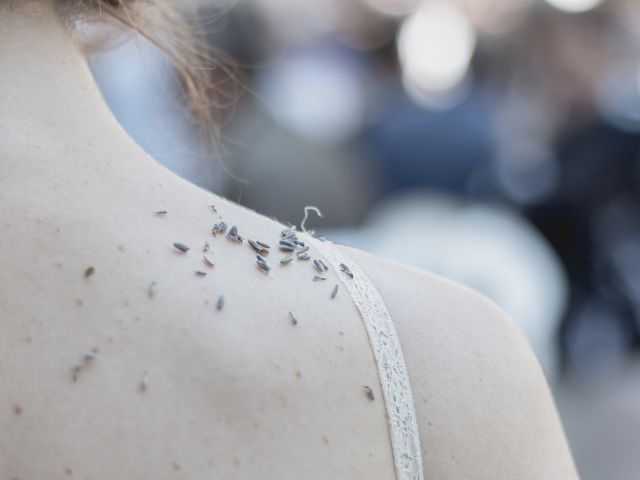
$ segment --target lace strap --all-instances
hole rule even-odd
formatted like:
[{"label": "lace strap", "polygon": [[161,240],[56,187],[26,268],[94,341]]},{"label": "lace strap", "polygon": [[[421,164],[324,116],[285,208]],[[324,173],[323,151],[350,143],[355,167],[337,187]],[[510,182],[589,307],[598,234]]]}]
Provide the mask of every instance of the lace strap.
[{"label": "lace strap", "polygon": [[372,282],[364,273],[347,255],[340,251],[328,240],[314,239],[314,244],[335,270],[349,292],[363,319],[374,355],[386,407],[397,480],[424,480],[419,435],[414,403],[405,362],[396,330],[389,312],[381,296]]}]

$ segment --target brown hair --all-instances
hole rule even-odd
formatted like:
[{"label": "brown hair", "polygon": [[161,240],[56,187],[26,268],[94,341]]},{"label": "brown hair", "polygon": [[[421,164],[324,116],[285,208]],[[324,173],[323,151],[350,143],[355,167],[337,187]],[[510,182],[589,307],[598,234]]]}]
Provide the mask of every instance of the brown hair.
[{"label": "brown hair", "polygon": [[203,29],[194,22],[189,21],[184,13],[177,8],[175,0],[55,0],[65,16],[72,19],[78,17],[91,21],[112,21],[133,30],[146,38],[162,51],[174,66],[179,76],[191,112],[196,123],[212,146],[219,150],[220,130],[223,118],[233,106],[240,93],[240,83],[236,81],[237,71],[206,43]]}]

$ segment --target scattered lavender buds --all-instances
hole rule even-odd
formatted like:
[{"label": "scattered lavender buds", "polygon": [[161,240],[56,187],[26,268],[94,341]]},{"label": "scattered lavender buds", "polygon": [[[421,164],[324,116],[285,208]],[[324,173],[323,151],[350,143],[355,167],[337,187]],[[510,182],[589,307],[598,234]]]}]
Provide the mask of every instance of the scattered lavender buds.
[{"label": "scattered lavender buds", "polygon": [[326,277],[318,276],[317,275],[313,277],[313,281],[315,282],[316,281],[323,281],[327,279]]},{"label": "scattered lavender buds", "polygon": [[248,241],[249,245],[253,248],[253,250],[263,256],[268,256],[269,252],[268,248],[266,248],[260,245],[260,242],[252,241],[254,240],[249,239]]},{"label": "scattered lavender buds", "polygon": [[254,240],[248,239],[248,243],[254,250],[254,251],[258,252],[262,249],[261,248]]},{"label": "scattered lavender buds", "polygon": [[282,240],[279,242],[279,246],[280,250],[288,252],[292,252],[295,250],[296,244],[293,243],[286,240]]},{"label": "scattered lavender buds", "polygon": [[365,391],[367,398],[372,401],[375,400],[374,392],[373,392],[372,388],[368,386],[364,386],[363,388]]},{"label": "scattered lavender buds", "polygon": [[337,284],[336,284],[333,289],[331,295],[331,299],[333,299],[335,298],[337,294],[339,289],[339,285]]},{"label": "scattered lavender buds", "polygon": [[198,276],[199,276],[203,277],[207,275],[207,272],[201,271],[197,271],[194,273]]},{"label": "scattered lavender buds", "polygon": [[95,273],[95,268],[92,266],[91,266],[87,268],[84,273],[84,278],[88,278],[94,275]]},{"label": "scattered lavender buds", "polygon": [[280,264],[282,265],[286,265],[290,263],[293,259],[293,257],[291,254],[284,257],[280,260]]},{"label": "scattered lavender buds", "polygon": [[168,212],[165,210],[160,210],[153,213],[158,216],[162,216],[167,215]]},{"label": "scattered lavender buds", "polygon": [[269,273],[271,269],[268,265],[265,260],[261,255],[257,255],[256,257],[257,259],[256,263],[259,269],[265,273],[265,274],[269,274]]},{"label": "scattered lavender buds", "polygon": [[244,241],[243,237],[239,235],[237,226],[233,226],[229,231],[226,236],[227,239],[235,241],[241,243]]},{"label": "scattered lavender buds", "polygon": [[217,310],[222,310],[224,306],[225,302],[224,296],[222,295],[220,295],[217,300],[216,305]]},{"label": "scattered lavender buds", "polygon": [[83,354],[82,359],[80,364],[73,366],[71,370],[72,374],[72,381],[76,382],[81,371],[96,358],[96,354],[89,352]]},{"label": "scattered lavender buds", "polygon": [[353,278],[353,274],[349,268],[343,262],[342,264],[341,262],[340,267],[341,272],[342,272],[351,279]]},{"label": "scattered lavender buds", "polygon": [[323,273],[324,271],[324,269],[322,265],[319,260],[315,259],[313,261],[314,268],[315,267],[318,272]]},{"label": "scattered lavender buds", "polygon": [[287,242],[288,244],[304,246],[304,242],[299,241],[299,240],[295,231],[291,229],[286,229],[281,232],[281,242]]},{"label": "scattered lavender buds", "polygon": [[227,229],[227,224],[224,222],[219,222],[214,225],[212,229],[212,233],[214,237],[215,237],[217,233],[224,234],[224,233]]},{"label": "scattered lavender buds", "polygon": [[187,253],[190,249],[190,247],[184,244],[177,242],[173,244],[174,247],[183,253]]},{"label": "scattered lavender buds", "polygon": [[298,323],[298,321],[297,319],[292,312],[289,312],[289,315],[292,323],[295,327]]}]

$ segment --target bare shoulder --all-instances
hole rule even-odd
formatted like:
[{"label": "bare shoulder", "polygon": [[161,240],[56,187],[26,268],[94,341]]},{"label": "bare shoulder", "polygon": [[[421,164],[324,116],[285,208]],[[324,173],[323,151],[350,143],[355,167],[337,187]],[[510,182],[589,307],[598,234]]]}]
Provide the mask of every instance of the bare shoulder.
[{"label": "bare shoulder", "polygon": [[500,308],[483,296],[470,289],[419,269],[398,264],[350,247],[339,246],[373,281],[384,300],[395,323],[405,356],[418,416],[425,473],[430,478],[517,479],[574,479],[578,477],[551,394],[538,360],[518,327]]}]

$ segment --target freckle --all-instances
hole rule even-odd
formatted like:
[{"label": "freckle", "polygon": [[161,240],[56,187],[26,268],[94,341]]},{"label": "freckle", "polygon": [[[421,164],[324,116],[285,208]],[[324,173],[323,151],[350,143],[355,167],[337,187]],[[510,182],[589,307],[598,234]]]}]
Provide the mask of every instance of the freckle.
[{"label": "freckle", "polygon": [[32,341],[32,337],[30,336],[26,336],[25,338],[25,342],[27,343],[31,343]]},{"label": "freckle", "polygon": [[136,322],[140,321],[142,319],[138,316],[134,317],[133,316],[133,321]]},{"label": "freckle", "polygon": [[339,331],[339,335],[342,336],[344,336],[344,332],[343,331]]},{"label": "freckle", "polygon": [[21,406],[19,405],[15,405],[13,409],[14,414],[17,416],[21,416],[23,412],[23,410]]},{"label": "freckle", "polygon": [[340,346],[337,346],[337,350],[342,352],[343,350],[344,352],[344,347]]},{"label": "freckle", "polygon": [[427,399],[426,398],[422,398],[422,402],[425,403],[427,403]]},{"label": "freckle", "polygon": [[296,378],[300,379],[302,375],[302,374],[300,370],[296,370],[295,373]]},{"label": "freckle", "polygon": [[75,299],[75,302],[77,306],[83,306],[83,301],[80,299]]},{"label": "freckle", "polygon": [[125,306],[129,306],[129,304],[130,304],[128,299],[126,299],[123,301],[123,305]]},{"label": "freckle", "polygon": [[117,247],[120,252],[125,252],[125,249],[124,245],[120,245]]},{"label": "freckle", "polygon": [[255,429],[259,429],[260,426],[259,422],[253,422],[253,424],[252,424]]},{"label": "freckle", "polygon": [[172,465],[174,470],[177,471],[179,471],[181,469],[180,465],[176,462],[174,461]]},{"label": "freckle", "polygon": [[429,426],[432,426],[432,423],[433,422],[429,421],[427,422]]},{"label": "freckle", "polygon": [[325,435],[323,435],[322,438],[324,444],[327,445],[329,444],[329,440],[327,436]]},{"label": "freckle", "polygon": [[54,264],[57,269],[63,269],[63,264],[59,262],[57,262]]},{"label": "freckle", "polygon": [[239,467],[240,465],[240,463],[238,459],[234,457],[234,458],[233,462],[236,467]]},{"label": "freckle", "polygon": [[100,351],[100,347],[96,345],[94,346],[89,350],[93,353],[96,354]]},{"label": "freckle", "polygon": [[73,472],[71,468],[67,467],[65,469],[65,474],[68,476],[72,476],[73,474]]}]

